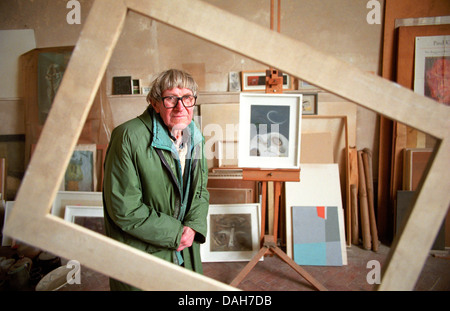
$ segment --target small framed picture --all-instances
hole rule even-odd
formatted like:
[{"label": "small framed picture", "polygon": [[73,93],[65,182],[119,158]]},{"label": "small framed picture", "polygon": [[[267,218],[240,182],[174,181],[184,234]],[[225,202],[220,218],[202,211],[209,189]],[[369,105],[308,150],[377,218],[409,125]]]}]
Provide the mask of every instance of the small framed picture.
[{"label": "small framed picture", "polygon": [[[241,72],[241,88],[243,92],[250,91],[265,91],[266,87],[266,71],[245,71]],[[283,90],[292,90],[293,86],[292,85],[292,78],[288,75],[283,73]]]},{"label": "small framed picture", "polygon": [[203,262],[247,261],[250,261],[260,250],[260,203],[249,203],[247,204],[236,204],[210,205],[207,220],[208,228],[209,232],[205,243],[201,245],[201,257]]},{"label": "small framed picture", "polygon": [[318,89],[318,87],[316,87],[316,86],[305,81],[299,79],[298,82],[298,89],[301,90],[307,90]]},{"label": "small framed picture", "polygon": [[298,169],[300,166],[300,138],[302,107],[302,94],[268,94],[240,93],[240,99],[238,161],[238,166],[242,168],[247,167],[251,168],[278,169]]},{"label": "small framed picture", "polygon": [[142,86],[141,89],[141,94],[145,95],[146,96],[147,96],[151,89],[151,87],[149,86]]},{"label": "small framed picture", "polygon": [[318,94],[316,93],[303,93],[302,106],[302,114],[305,115],[317,115],[318,113]]},{"label": "small framed picture", "polygon": [[132,82],[132,94],[140,94],[141,92],[141,83],[140,79],[133,79]]},{"label": "small framed picture", "polygon": [[113,95],[121,95],[132,94],[133,88],[132,76],[117,76],[113,78]]},{"label": "small framed picture", "polygon": [[84,227],[98,233],[105,234],[104,223],[104,212],[102,206],[79,206],[69,205],[65,207],[64,220]]},{"label": "small framed picture", "polygon": [[239,72],[230,72],[229,75],[229,91],[232,92],[240,92],[241,90],[241,86],[240,81]]},{"label": "small framed picture", "polygon": [[95,191],[95,187],[97,182],[96,169],[96,156],[97,148],[95,144],[82,144],[76,146],[74,150],[65,173],[63,182],[60,190],[73,191]]}]

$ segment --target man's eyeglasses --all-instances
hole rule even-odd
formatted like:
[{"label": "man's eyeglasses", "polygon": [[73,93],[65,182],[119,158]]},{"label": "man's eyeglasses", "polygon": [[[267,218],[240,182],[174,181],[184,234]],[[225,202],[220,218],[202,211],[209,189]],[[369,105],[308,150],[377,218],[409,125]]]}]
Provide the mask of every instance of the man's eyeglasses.
[{"label": "man's eyeglasses", "polygon": [[180,99],[185,108],[189,108],[194,106],[196,102],[197,96],[190,95],[186,95],[181,97],[173,96],[168,96],[162,97],[162,101],[165,108],[170,109],[175,108],[178,104],[178,103]]}]

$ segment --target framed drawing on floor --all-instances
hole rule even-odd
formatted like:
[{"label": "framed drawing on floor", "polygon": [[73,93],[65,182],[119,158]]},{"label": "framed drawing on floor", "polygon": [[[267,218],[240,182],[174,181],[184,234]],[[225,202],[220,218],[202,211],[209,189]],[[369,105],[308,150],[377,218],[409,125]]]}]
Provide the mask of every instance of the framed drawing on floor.
[{"label": "framed drawing on floor", "polygon": [[69,205],[65,207],[64,218],[65,221],[71,222],[81,226],[99,233],[105,234],[104,223],[104,214],[102,206],[87,206],[73,205]]},{"label": "framed drawing on floor", "polygon": [[207,221],[208,225],[208,235],[205,243],[201,245],[201,254],[202,262],[248,261],[259,251],[260,247],[259,243],[260,233],[260,203],[252,203],[250,204],[236,204],[210,205]]},{"label": "framed drawing on floor", "polygon": [[302,94],[266,94],[240,93],[240,100],[239,129],[238,160],[238,167],[266,168],[295,169],[299,168],[300,158],[300,138],[302,107]]}]

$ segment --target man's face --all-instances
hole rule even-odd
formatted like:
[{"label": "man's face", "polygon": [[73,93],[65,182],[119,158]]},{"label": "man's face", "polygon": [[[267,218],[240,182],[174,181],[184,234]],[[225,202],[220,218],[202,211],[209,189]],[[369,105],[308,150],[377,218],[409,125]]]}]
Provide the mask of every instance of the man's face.
[{"label": "man's face", "polygon": [[[193,116],[194,107],[186,108],[184,106],[180,99],[177,106],[173,108],[167,108],[163,105],[162,101],[156,102],[152,102],[152,105],[156,112],[159,113],[164,122],[168,128],[172,132],[182,130],[188,126],[192,120]],[[185,88],[174,88],[172,89],[166,90],[162,93],[162,97],[169,96],[174,96],[181,97],[187,95],[193,95],[192,90]]]}]

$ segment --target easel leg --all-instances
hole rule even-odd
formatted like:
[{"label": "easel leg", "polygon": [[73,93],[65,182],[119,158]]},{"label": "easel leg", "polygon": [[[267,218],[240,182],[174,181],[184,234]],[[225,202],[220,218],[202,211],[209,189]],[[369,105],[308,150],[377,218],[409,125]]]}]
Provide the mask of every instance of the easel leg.
[{"label": "easel leg", "polygon": [[262,181],[261,184],[261,230],[260,241],[260,245],[263,246],[263,244],[265,233],[266,210],[267,187],[267,181]]},{"label": "easel leg", "polygon": [[[237,287],[240,283],[254,267],[262,257],[268,253],[277,255],[299,274],[305,278],[313,287],[319,290],[325,291],[328,290],[302,268],[298,265],[281,250],[277,246],[277,241],[278,225],[281,194],[282,185],[282,181],[274,181],[274,195],[270,200],[274,200],[274,217],[272,221],[274,222],[273,230],[274,230],[273,234],[265,234],[266,209],[267,189],[268,180],[267,176],[272,176],[272,172],[262,171],[261,174],[261,193],[262,197],[261,208],[261,248],[259,251],[229,285]],[[286,180],[290,180],[289,178],[285,178]]]},{"label": "easel leg", "polygon": [[298,273],[303,277],[313,286],[318,290],[323,291],[327,291],[327,289],[320,283],[310,275],[307,271],[302,268],[290,258],[280,249],[277,247],[269,249],[272,251],[276,254],[285,262],[290,266]]},{"label": "easel leg", "polygon": [[286,263],[298,273],[316,289],[322,291],[327,291],[327,289],[315,279],[305,270],[298,265],[290,258],[280,249],[276,245],[274,242],[273,236],[266,235],[264,239],[264,246],[260,250],[230,284],[232,287],[237,287],[258,262],[266,253],[271,252],[277,255]]},{"label": "easel leg", "polygon": [[264,256],[268,250],[268,248],[264,246],[260,249],[260,250],[245,267],[235,278],[230,284],[231,286],[236,287],[237,287],[258,262],[260,258]]},{"label": "easel leg", "polygon": [[278,229],[279,217],[279,209],[281,194],[281,182],[277,181],[275,182],[274,183],[274,214],[273,233],[275,245],[277,242]]}]

